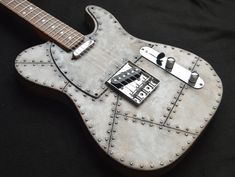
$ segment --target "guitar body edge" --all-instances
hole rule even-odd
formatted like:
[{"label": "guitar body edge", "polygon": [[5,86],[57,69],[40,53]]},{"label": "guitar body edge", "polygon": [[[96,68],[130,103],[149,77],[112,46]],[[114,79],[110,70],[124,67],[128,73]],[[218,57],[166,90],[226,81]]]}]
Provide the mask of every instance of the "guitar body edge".
[{"label": "guitar body edge", "polygon": [[[95,26],[93,32],[85,37],[87,40],[91,39],[95,41],[95,45],[85,54],[75,60],[71,59],[73,53],[67,53],[56,45],[50,42],[30,48],[24,51],[17,57],[15,65],[18,72],[25,79],[38,85],[59,91],[67,95],[75,105],[80,114],[85,126],[89,130],[90,134],[101,149],[114,164],[127,173],[136,175],[159,174],[165,171],[183,156],[203,131],[212,118],[218,107],[222,98],[223,88],[221,80],[209,63],[192,53],[172,46],[150,42],[136,38],[127,33],[110,13],[99,7],[95,6],[89,6],[86,9],[88,15],[93,19]],[[160,80],[160,86],[139,106],[133,105],[131,102],[121,95],[107,87],[106,82],[126,61],[131,61]],[[205,86],[201,89],[195,89],[188,86],[178,79],[159,68],[142,57],[139,52],[140,48],[145,46],[149,46],[158,51],[163,52],[168,56],[174,56],[179,64],[190,70],[196,70],[205,81]]]}]

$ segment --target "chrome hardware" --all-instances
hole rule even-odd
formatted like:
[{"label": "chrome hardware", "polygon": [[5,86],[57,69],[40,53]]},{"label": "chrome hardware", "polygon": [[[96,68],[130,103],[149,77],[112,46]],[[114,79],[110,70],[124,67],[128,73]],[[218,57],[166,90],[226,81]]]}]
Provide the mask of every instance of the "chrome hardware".
[{"label": "chrome hardware", "polygon": [[198,72],[197,75],[196,77],[196,72],[192,72],[187,69],[176,63],[174,58],[170,57],[166,58],[164,53],[161,53],[157,51],[152,48],[148,47],[142,47],[140,50],[140,54],[148,60],[164,70],[187,84],[192,87],[196,89],[199,89],[203,87],[204,86],[204,82],[201,77],[200,79]]},{"label": "chrome hardware", "polygon": [[196,72],[192,72],[190,77],[189,82],[194,83],[196,83],[199,76],[200,75]]},{"label": "chrome hardware", "polygon": [[94,41],[93,40],[89,40],[81,44],[78,48],[73,51],[73,58],[78,58],[80,56],[91,47],[94,45]]},{"label": "chrome hardware", "polygon": [[169,57],[168,59],[167,57],[166,68],[168,69],[172,69],[175,63],[175,59],[173,57]]},{"label": "chrome hardware", "polygon": [[142,69],[130,62],[129,62],[123,66],[123,67],[106,82],[116,90],[122,93],[135,103],[139,105],[140,104],[155,90],[158,85],[160,81],[149,74]]}]

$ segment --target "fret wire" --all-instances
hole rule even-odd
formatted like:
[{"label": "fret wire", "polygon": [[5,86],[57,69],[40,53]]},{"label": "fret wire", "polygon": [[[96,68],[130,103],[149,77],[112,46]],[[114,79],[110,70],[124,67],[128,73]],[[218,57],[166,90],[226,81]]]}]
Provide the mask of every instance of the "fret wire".
[{"label": "fret wire", "polygon": [[20,13],[27,9],[27,8],[31,6],[32,5],[28,5],[21,10],[18,12]]},{"label": "fret wire", "polygon": [[[70,40],[73,38],[71,37],[72,35],[73,33],[74,35],[75,29],[74,31],[71,27],[72,33],[69,34],[67,38],[64,39],[60,42],[62,42],[66,41],[70,36],[71,38],[68,40]],[[71,31],[70,30],[70,32],[71,32]]]},{"label": "fret wire", "polygon": [[[61,38],[63,39],[65,37],[65,38],[68,38],[66,36],[73,29],[66,25],[67,26],[65,30],[68,30],[63,33],[63,34],[62,33],[60,37],[57,37],[58,40],[60,40],[61,43],[61,40],[60,40]],[[62,38],[63,37],[63,38]]]},{"label": "fret wire", "polygon": [[63,24],[58,20],[56,20],[55,23],[52,23],[53,25],[49,26],[46,30],[53,26],[55,24],[58,23],[60,24],[58,25],[53,28],[52,29],[48,34],[50,34],[56,29]]},{"label": "fret wire", "polygon": [[[64,30],[66,27],[65,25],[61,30],[60,28],[58,32],[55,33],[57,34],[53,34],[52,37],[54,37]],[[63,24],[62,23],[62,25],[63,25]]]},{"label": "fret wire", "polygon": [[40,18],[40,19],[33,23],[36,24],[40,21],[44,19],[44,18],[48,16],[48,14],[45,15]]},{"label": "fret wire", "polygon": [[[70,44],[69,43],[69,47],[73,47],[77,41],[78,43],[79,41],[82,36],[79,37],[79,38]],[[78,34],[78,36],[79,36],[79,35]]]},{"label": "fret wire", "polygon": [[27,1],[25,0],[21,2],[12,9],[14,9],[19,6],[25,2]]},{"label": "fret wire", "polygon": [[28,20],[30,20],[30,21],[43,12],[44,11],[40,11],[40,12],[36,14]]},{"label": "fret wire", "polygon": [[[59,22],[59,20],[55,20],[51,25],[50,23],[50,27],[49,25],[45,30],[44,28],[45,31],[49,29],[51,27],[58,22]],[[53,17],[52,18],[53,20]]]},{"label": "fret wire", "polygon": [[67,48],[71,50],[75,43],[79,43],[84,36],[80,33],[64,23],[52,16],[48,14],[44,11],[26,0],[11,0],[8,2],[6,2],[2,5],[8,6],[8,8],[19,15],[33,25],[50,37],[57,42]]},{"label": "fret wire", "polygon": [[47,19],[47,22],[46,22],[40,26],[38,27],[40,28],[44,26],[45,25],[55,17],[51,17],[48,21]]},{"label": "fret wire", "polygon": [[23,16],[24,17],[28,16],[28,15],[37,9],[39,7],[36,7],[30,11]]},{"label": "fret wire", "polygon": [[6,4],[7,6],[16,0],[12,0]]},{"label": "fret wire", "polygon": [[74,29],[69,27],[68,31],[64,34],[67,34],[67,36],[62,35],[60,38],[59,36],[59,40],[61,37],[63,37],[63,40],[59,42],[62,42],[72,36],[69,35],[71,35],[71,31]]},{"label": "fret wire", "polygon": [[75,35],[69,40],[67,42],[65,41],[66,42],[65,45],[69,44],[69,43],[75,39],[78,35],[77,33],[76,35]]}]

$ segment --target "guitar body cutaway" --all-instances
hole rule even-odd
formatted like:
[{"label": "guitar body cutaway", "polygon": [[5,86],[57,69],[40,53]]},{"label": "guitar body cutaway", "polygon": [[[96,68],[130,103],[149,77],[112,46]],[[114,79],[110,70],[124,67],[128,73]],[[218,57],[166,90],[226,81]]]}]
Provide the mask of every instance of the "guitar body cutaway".
[{"label": "guitar body cutaway", "polygon": [[[95,40],[94,46],[88,51],[77,59],[72,59],[72,53],[68,53],[51,42],[36,46],[22,52],[16,59],[16,68],[20,75],[27,80],[42,86],[51,88],[64,93],[74,102],[83,120],[85,125],[93,138],[104,152],[121,168],[133,174],[153,174],[162,172],[173,164],[184,154],[200,135],[210,121],[219,106],[222,96],[223,90],[221,80],[211,66],[206,61],[192,53],[172,46],[150,42],[136,38],[126,32],[112,15],[100,7],[94,6],[88,6],[86,10],[95,22],[95,30],[85,38]],[[107,86],[106,81],[120,69],[127,61],[130,61],[150,74],[158,79],[160,83],[156,89],[142,104],[137,106],[131,102],[125,97]],[[143,46],[148,46],[160,52],[164,52],[166,56],[174,57],[178,64],[192,71],[197,71],[203,79],[205,84],[203,88],[199,89],[194,89],[178,79],[158,67],[141,56],[139,51]]]}]

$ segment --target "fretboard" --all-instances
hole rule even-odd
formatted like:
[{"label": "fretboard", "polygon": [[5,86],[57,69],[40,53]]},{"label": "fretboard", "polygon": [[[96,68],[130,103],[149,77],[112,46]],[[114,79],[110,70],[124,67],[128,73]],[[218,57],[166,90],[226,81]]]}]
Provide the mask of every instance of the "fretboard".
[{"label": "fretboard", "polygon": [[84,36],[80,33],[59,20],[49,14],[43,10],[26,0],[0,0],[1,5],[2,4],[12,11],[16,13],[16,14],[24,19],[35,27],[47,36],[52,40],[61,46],[68,50],[71,50],[79,44],[84,38]]}]

